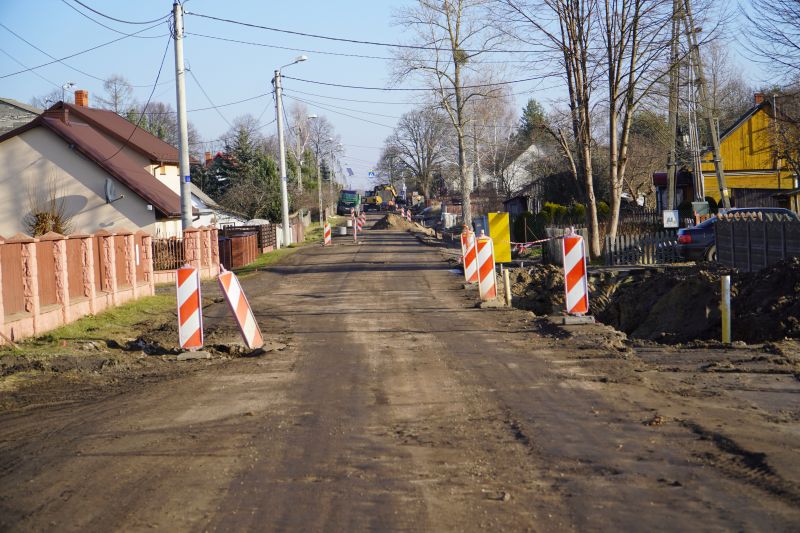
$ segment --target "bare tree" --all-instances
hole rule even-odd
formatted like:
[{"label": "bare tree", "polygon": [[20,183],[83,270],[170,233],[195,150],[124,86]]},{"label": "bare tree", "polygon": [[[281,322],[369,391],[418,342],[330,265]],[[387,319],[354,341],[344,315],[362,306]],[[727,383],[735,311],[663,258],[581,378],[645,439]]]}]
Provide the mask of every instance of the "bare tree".
[{"label": "bare tree", "polygon": [[466,140],[468,120],[467,105],[470,99],[488,91],[468,85],[468,75],[472,68],[472,63],[476,56],[494,47],[496,34],[491,33],[485,21],[488,14],[485,10],[490,0],[416,0],[415,5],[400,12],[397,17],[398,23],[414,33],[416,49],[404,49],[400,58],[404,60],[398,63],[397,79],[401,79],[411,74],[420,74],[423,79],[429,82],[436,96],[437,104],[443,108],[449,117],[456,134],[458,165],[464,223],[471,226],[471,202],[470,197],[472,185],[469,175]]},{"label": "bare tree", "polygon": [[133,96],[133,88],[126,78],[122,75],[114,74],[105,81],[103,85],[105,92],[105,96],[98,96],[97,99],[100,108],[111,110],[124,117],[134,105]]},{"label": "bare tree", "polygon": [[340,141],[340,137],[336,134],[333,126],[325,116],[320,116],[309,121],[308,128],[308,142],[314,153],[316,167],[317,183],[317,191],[320,222],[321,224],[324,208],[324,198],[321,175],[321,163],[326,154],[337,147]]},{"label": "bare tree", "polygon": [[670,48],[672,16],[672,0],[603,0],[599,6],[603,15],[600,19],[606,64],[605,80],[608,93],[608,152],[611,212],[606,233],[613,238],[616,236],[627,167],[631,125],[635,111],[642,97],[649,91],[665,72],[662,59]]},{"label": "bare tree", "polygon": [[434,169],[443,161],[443,154],[446,139],[449,128],[448,119],[441,111],[428,107],[424,107],[404,114],[399,121],[394,133],[386,140],[383,159],[388,161],[391,176],[400,175],[406,170],[424,196],[429,199],[433,180]]},{"label": "bare tree", "polygon": [[570,117],[574,147],[574,160],[576,173],[584,184],[587,206],[587,221],[589,228],[589,248],[592,256],[599,256],[601,252],[600,233],[594,188],[592,160],[593,150],[591,97],[598,80],[594,54],[597,7],[596,0],[498,0],[506,9],[506,18],[503,22],[506,30],[522,42],[540,45],[559,64],[568,91]]},{"label": "bare tree", "polygon": [[777,64],[781,67],[778,72],[782,71],[790,79],[800,74],[800,15],[800,0],[750,0],[749,6],[741,8],[748,22],[748,31],[744,34],[744,38],[754,55],[773,67]]},{"label": "bare tree", "polygon": [[[301,168],[304,161],[305,152],[309,145],[311,134],[311,125],[307,108],[304,103],[294,102],[289,111],[291,122],[291,127],[289,131],[289,138],[290,150]],[[297,171],[297,190],[302,193],[303,189],[302,176],[302,171]]]},{"label": "bare tree", "polygon": [[30,103],[32,106],[43,109],[47,109],[56,103],[62,100],[63,90],[61,89],[54,89],[49,92],[45,94],[31,98]]}]

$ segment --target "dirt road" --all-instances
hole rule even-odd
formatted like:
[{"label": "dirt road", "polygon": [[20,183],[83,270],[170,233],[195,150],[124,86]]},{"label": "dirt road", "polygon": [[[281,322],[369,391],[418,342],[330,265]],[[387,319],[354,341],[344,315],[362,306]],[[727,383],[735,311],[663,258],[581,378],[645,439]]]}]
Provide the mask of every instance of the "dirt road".
[{"label": "dirt road", "polygon": [[[691,354],[659,348],[635,351],[623,344],[617,334],[602,326],[582,326],[567,332],[519,310],[481,310],[436,249],[424,246],[406,232],[366,231],[361,246],[341,238],[332,248],[308,247],[278,266],[242,280],[266,336],[287,345],[286,350],[211,365],[202,370],[89,401],[18,410],[0,415],[0,530],[333,531],[392,530],[437,531],[507,530],[560,531],[759,530],[788,531],[800,529],[800,388],[793,372],[773,372],[733,376],[721,373],[698,375],[691,370]],[[765,355],[745,349],[703,353],[702,357],[727,361]],[[221,303],[209,309],[209,327],[227,320]]]}]

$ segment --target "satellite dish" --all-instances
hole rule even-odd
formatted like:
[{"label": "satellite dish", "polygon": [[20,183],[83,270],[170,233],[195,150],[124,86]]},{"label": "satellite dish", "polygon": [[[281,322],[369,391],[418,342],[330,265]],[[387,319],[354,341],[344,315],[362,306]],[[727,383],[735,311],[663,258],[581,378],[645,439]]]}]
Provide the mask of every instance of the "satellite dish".
[{"label": "satellite dish", "polygon": [[117,196],[116,191],[116,187],[114,182],[111,178],[107,178],[105,184],[105,195],[106,203],[112,203],[125,197],[122,195]]}]

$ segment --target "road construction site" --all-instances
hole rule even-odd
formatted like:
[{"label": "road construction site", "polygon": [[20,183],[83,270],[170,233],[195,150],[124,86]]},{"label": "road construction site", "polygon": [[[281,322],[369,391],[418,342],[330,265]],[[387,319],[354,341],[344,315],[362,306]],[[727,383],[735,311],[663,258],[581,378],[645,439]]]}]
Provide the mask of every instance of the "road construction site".
[{"label": "road construction site", "polygon": [[371,215],[357,245],[350,237],[334,236],[332,247],[310,246],[241,280],[267,343],[262,351],[246,350],[216,286],[203,285],[207,359],[188,359],[177,347],[177,322],[143,323],[123,339],[75,339],[86,353],[33,359],[21,349],[0,356],[0,530],[210,530],[303,530],[528,531],[797,530],[800,525],[800,349],[797,325],[798,264],[734,280],[733,345],[718,342],[718,273],[704,266],[591,274],[590,307],[597,324],[558,325],[563,302],[563,277],[555,266],[531,265],[510,271],[514,307],[480,308],[476,289],[467,286],[451,252],[414,224]]}]

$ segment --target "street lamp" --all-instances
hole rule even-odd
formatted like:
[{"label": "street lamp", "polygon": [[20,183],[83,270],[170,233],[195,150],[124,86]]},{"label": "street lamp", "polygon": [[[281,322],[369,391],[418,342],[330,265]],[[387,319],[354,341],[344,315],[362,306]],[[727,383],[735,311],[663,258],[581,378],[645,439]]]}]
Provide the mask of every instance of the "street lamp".
[{"label": "street lamp", "polygon": [[304,54],[296,58],[293,62],[282,66],[274,71],[273,83],[275,91],[276,112],[279,146],[281,203],[282,211],[282,233],[284,246],[288,246],[290,242],[289,219],[288,192],[287,182],[286,159],[283,127],[281,75],[281,69],[308,60]]},{"label": "street lamp", "polygon": [[72,89],[76,85],[75,82],[74,82],[69,81],[62,85],[62,102],[64,101],[65,95],[66,90]]}]

